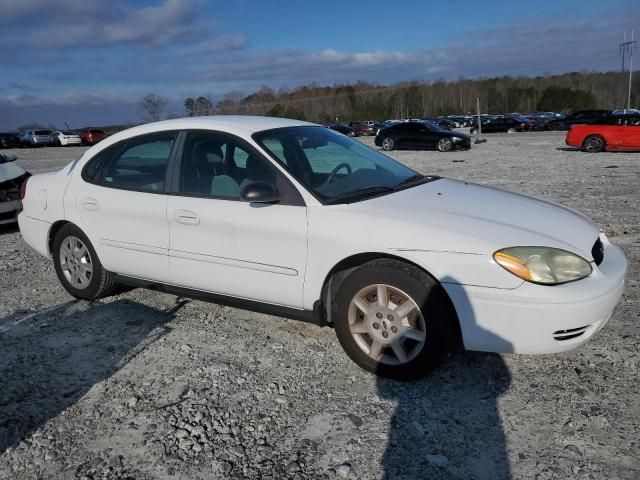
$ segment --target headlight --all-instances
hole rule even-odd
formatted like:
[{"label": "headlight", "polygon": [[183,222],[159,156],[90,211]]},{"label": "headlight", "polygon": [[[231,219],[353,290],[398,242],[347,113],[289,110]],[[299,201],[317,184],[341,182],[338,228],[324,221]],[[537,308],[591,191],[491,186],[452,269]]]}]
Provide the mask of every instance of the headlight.
[{"label": "headlight", "polygon": [[547,285],[557,285],[585,278],[592,273],[591,263],[581,257],[565,250],[547,247],[510,247],[495,252],[493,257],[497,263],[511,273],[529,282]]},{"label": "headlight", "polygon": [[453,142],[457,142],[462,141],[462,138],[460,137],[451,137],[451,139]]}]

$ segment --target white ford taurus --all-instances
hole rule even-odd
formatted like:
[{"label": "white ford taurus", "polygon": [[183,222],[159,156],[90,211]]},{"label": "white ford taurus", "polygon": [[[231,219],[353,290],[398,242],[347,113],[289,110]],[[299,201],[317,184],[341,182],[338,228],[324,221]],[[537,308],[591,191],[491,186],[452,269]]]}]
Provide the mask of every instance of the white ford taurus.
[{"label": "white ford taurus", "polygon": [[58,277],[69,294],[82,299],[105,297],[119,284],[153,288],[281,316],[326,321],[334,325],[339,340],[349,356],[361,367],[384,376],[412,379],[433,369],[450,336],[460,336],[466,349],[498,352],[545,353],[564,351],[584,343],[606,323],[622,294],[626,269],[625,257],[588,218],[566,208],[519,194],[434,176],[423,176],[355,140],[310,123],[262,117],[222,116],[178,119],[140,126],[117,134],[91,148],[59,172],[31,176],[24,189],[19,224],[24,239],[38,252],[53,259]]}]

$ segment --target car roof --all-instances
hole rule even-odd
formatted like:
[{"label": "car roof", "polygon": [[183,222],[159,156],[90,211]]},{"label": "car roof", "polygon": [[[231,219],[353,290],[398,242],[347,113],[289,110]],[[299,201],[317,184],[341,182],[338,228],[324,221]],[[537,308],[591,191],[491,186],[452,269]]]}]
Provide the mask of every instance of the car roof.
[{"label": "car roof", "polygon": [[317,124],[296,120],[273,117],[234,115],[216,115],[212,116],[186,117],[145,124],[121,131],[110,137],[110,143],[134,136],[159,131],[194,129],[202,129],[219,130],[230,133],[247,136],[260,131],[278,128],[297,126],[317,126]]}]

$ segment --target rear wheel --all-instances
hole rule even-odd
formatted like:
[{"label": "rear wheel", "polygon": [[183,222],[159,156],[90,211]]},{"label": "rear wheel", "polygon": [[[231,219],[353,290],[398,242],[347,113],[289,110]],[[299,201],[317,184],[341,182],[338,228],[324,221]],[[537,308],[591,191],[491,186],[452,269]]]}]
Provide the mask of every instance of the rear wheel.
[{"label": "rear wheel", "polygon": [[447,152],[452,150],[453,146],[453,141],[449,138],[443,138],[438,141],[437,146],[437,150],[441,152]]},{"label": "rear wheel", "polygon": [[335,330],[342,347],[351,359],[363,369],[385,377],[400,379],[413,379],[424,375],[432,370],[438,363],[446,344],[447,323],[451,319],[448,298],[439,284],[431,277],[416,267],[394,260],[383,259],[370,262],[354,270],[342,283],[335,300]]},{"label": "rear wheel", "polygon": [[66,224],[55,234],[52,251],[56,273],[65,290],[74,297],[87,300],[92,300],[108,296],[113,292],[116,285],[112,274],[103,268],[91,243],[84,233],[76,225]]},{"label": "rear wheel", "polygon": [[582,150],[586,152],[593,153],[602,152],[605,148],[606,144],[604,138],[597,135],[591,135],[586,137],[584,141],[582,146]]},{"label": "rear wheel", "polygon": [[394,149],[395,147],[395,143],[392,137],[385,137],[382,142],[382,148],[386,151],[390,151]]}]

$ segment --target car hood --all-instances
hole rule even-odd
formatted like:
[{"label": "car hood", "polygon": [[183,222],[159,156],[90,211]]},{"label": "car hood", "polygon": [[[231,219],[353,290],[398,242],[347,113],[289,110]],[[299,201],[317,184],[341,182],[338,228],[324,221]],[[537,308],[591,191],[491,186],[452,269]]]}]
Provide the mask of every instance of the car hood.
[{"label": "car hood", "polygon": [[554,203],[492,187],[444,178],[405,190],[350,205],[369,218],[369,225],[381,225],[381,228],[371,227],[369,233],[385,240],[386,247],[398,249],[425,249],[466,253],[491,254],[498,249],[513,246],[546,246],[564,249],[578,254],[591,260],[591,250],[599,234],[599,229],[592,221],[580,213]]},{"label": "car hood", "polygon": [[17,178],[26,173],[24,169],[17,165],[13,163],[2,163],[0,166],[0,182],[3,182]]}]

